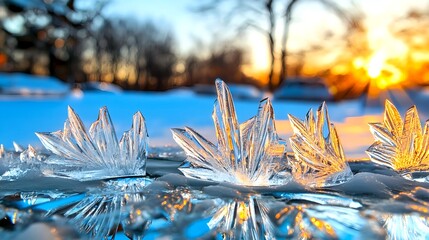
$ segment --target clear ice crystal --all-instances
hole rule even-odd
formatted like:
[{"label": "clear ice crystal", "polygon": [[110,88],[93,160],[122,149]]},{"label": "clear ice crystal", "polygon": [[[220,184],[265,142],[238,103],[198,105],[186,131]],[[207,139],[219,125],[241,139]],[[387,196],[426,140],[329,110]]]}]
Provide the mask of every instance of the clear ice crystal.
[{"label": "clear ice crystal", "polygon": [[289,114],[289,119],[293,129],[294,134],[290,139],[291,147],[294,153],[289,162],[292,168],[292,173],[295,179],[302,184],[314,187],[326,187],[341,184],[351,179],[353,175],[345,157],[338,135],[334,126],[330,121],[326,104],[322,103],[315,116],[311,109],[307,114],[304,122]]},{"label": "clear ice crystal", "polygon": [[421,177],[412,176],[419,172],[429,171],[429,122],[427,120],[423,132],[416,105],[408,109],[403,120],[400,115],[396,107],[390,101],[386,100],[385,106],[384,119],[383,123],[370,123],[370,129],[376,141],[366,151],[372,161],[378,164],[386,166],[395,170],[407,178],[416,180]]},{"label": "clear ice crystal", "polygon": [[68,109],[68,118],[65,123],[63,131],[59,131],[48,133],[36,133],[44,146],[49,150],[60,157],[51,157],[48,162],[55,167],[44,171],[44,175],[70,178],[82,181],[100,179],[129,176],[142,176],[146,174],[146,165],[148,141],[148,136],[144,118],[139,111],[133,116],[132,127],[122,135],[122,139],[118,142],[115,130],[106,107],[101,108],[99,112],[98,118],[87,131],[81,120],[70,106]]},{"label": "clear ice crystal", "polygon": [[242,124],[238,124],[236,113],[232,97],[228,86],[221,80],[216,80],[217,100],[214,105],[213,118],[217,138],[218,142],[217,146],[207,140],[191,128],[179,129],[172,129],[173,136],[176,142],[183,148],[187,155],[188,166],[184,165],[180,169],[186,177],[222,182],[230,182],[235,184],[253,186],[259,185],[262,186],[281,184],[289,180],[289,176],[285,174],[286,164],[280,163],[285,151],[285,143],[280,140],[276,132],[274,122],[274,113],[270,100],[264,99],[260,103],[257,115]]},{"label": "clear ice crystal", "polygon": [[13,181],[23,177],[31,171],[35,172],[36,171],[40,173],[40,169],[46,159],[47,159],[48,155],[36,149],[30,145],[26,148],[23,147],[14,142],[14,151],[5,150],[3,145],[0,146],[0,168],[3,170],[0,176],[0,180]]},{"label": "clear ice crystal", "polygon": [[128,206],[133,203],[141,202],[145,199],[144,191],[146,187],[151,181],[145,178],[124,178],[122,179],[111,180],[103,183],[103,187],[99,189],[94,189],[88,192],[86,197],[80,201],[66,212],[64,215],[71,218],[71,223],[77,226],[83,232],[87,233],[93,239],[106,239],[110,236],[115,235],[121,224],[125,219],[128,213]]}]

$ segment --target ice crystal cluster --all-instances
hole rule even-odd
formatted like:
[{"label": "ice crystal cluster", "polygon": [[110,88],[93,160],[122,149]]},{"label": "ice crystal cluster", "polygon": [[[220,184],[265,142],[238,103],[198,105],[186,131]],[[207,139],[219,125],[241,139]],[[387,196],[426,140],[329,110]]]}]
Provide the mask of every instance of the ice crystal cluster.
[{"label": "ice crystal cluster", "polygon": [[[59,233],[70,238],[65,229],[69,228],[85,239],[111,239],[126,237],[136,239],[429,239],[429,191],[426,183],[406,181],[389,169],[377,165],[387,166],[406,178],[427,181],[429,169],[429,122],[422,128],[416,107],[409,108],[403,120],[393,104],[387,100],[383,123],[370,123],[370,129],[376,141],[367,151],[372,161],[360,161],[349,165],[334,126],[330,121],[327,108],[324,102],[315,113],[311,109],[303,121],[289,114],[294,135],[289,139],[293,153],[286,154],[286,144],[276,133],[273,107],[268,99],[261,100],[255,117],[239,124],[230,90],[224,82],[216,80],[217,100],[212,114],[217,140],[215,145],[190,128],[172,129],[173,136],[188,158],[182,163],[184,154],[175,149],[163,148],[153,152],[148,176],[157,178],[146,177],[146,168],[148,136],[143,116],[139,112],[134,115],[131,128],[119,141],[106,107],[100,110],[98,119],[87,129],[73,109],[68,108],[68,117],[62,131],[36,134],[51,153],[14,144],[14,151],[7,151],[0,144],[0,182],[0,236],[10,239],[27,239],[29,235],[42,232]],[[9,183],[3,180],[17,180],[32,170],[40,174],[31,176],[38,180],[29,184],[28,179]],[[60,219],[66,220],[54,228],[42,228],[36,223],[51,224]],[[192,180],[188,178],[242,185],[218,184]],[[41,178],[40,170],[49,177],[62,177],[73,179]],[[178,164],[185,177],[174,173]],[[352,180],[351,165],[356,175]],[[292,178],[301,184],[289,183]],[[75,181],[95,180],[88,182]]]},{"label": "ice crystal cluster", "polygon": [[133,117],[131,129],[123,134],[119,142],[117,139],[116,133],[109,114],[106,107],[101,108],[99,112],[98,119],[90,126],[89,130],[86,129],[81,120],[70,106],[68,109],[68,118],[65,123],[62,131],[46,133],[37,133],[37,135],[45,147],[57,156],[50,157],[49,162],[53,165],[53,169],[46,169],[43,173],[49,176],[55,176],[71,178],[79,180],[90,180],[129,176],[141,176],[146,174],[146,165],[148,136],[144,118],[139,111]]},{"label": "ice crystal cluster", "polygon": [[228,86],[221,80],[216,80],[217,100],[214,105],[212,117],[214,122],[218,144],[215,145],[207,140],[191,128],[179,129],[172,129],[174,140],[186,151],[188,163],[179,169],[188,177],[214,181],[227,182],[242,185],[275,185],[284,183],[290,179],[285,172],[286,167],[285,163],[280,162],[285,152],[285,145],[279,138],[276,132],[274,124],[274,113],[270,100],[265,99],[260,102],[259,108],[256,116],[241,124],[238,123],[235,109],[232,97]]},{"label": "ice crystal cluster", "polygon": [[5,150],[4,146],[0,144],[0,167],[1,171],[0,180],[13,181],[23,177],[27,175],[30,171],[37,172],[40,168],[40,167],[47,158],[47,154],[37,150],[31,145],[26,148],[20,145],[13,141],[14,150],[12,151]]},{"label": "ice crystal cluster", "polygon": [[370,123],[370,129],[375,139],[374,143],[367,151],[370,158],[375,163],[389,167],[397,171],[408,178],[414,178],[412,173],[424,171],[429,171],[429,122],[426,122],[423,131],[416,106],[409,108],[405,115],[404,119],[402,119],[396,107],[391,102],[387,100],[385,104],[384,121],[381,123]]},{"label": "ice crystal cluster", "polygon": [[323,187],[337,185],[345,182],[351,179],[352,173],[347,162],[334,125],[330,122],[326,105],[324,103],[319,107],[315,117],[311,109],[307,114],[305,121],[301,121],[292,115],[288,115],[292,126],[294,134],[290,139],[291,146],[294,152],[294,157],[290,162],[294,178],[302,184],[317,187]]}]

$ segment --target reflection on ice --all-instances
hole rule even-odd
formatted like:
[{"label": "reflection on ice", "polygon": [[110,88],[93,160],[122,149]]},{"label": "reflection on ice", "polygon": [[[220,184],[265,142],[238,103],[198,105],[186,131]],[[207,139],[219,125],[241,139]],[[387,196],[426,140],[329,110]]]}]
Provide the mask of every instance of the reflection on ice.
[{"label": "reflection on ice", "polygon": [[207,224],[210,229],[214,230],[222,235],[224,239],[275,239],[275,227],[271,221],[270,216],[269,218],[270,204],[276,203],[271,199],[263,199],[255,196],[251,196],[247,199],[241,200],[226,200],[220,203],[219,204],[210,220]]},{"label": "reflection on ice", "polygon": [[87,196],[72,207],[64,214],[67,217],[71,217],[71,221],[74,225],[78,226],[81,231],[89,234],[92,238],[97,239],[106,238],[111,235],[115,235],[121,223],[128,213],[127,204],[142,202],[145,197],[143,190],[151,181],[144,178],[137,178],[133,179],[125,178],[123,179],[118,179],[105,182],[103,187],[99,189],[95,189],[87,193]]},{"label": "reflection on ice", "polygon": [[72,226],[67,224],[66,220],[64,218],[57,216],[53,216],[47,217],[42,214],[28,210],[19,210],[12,208],[0,207],[0,235],[2,239],[81,239],[82,235]]},{"label": "reflection on ice", "polygon": [[423,240],[429,238],[429,216],[421,216],[418,214],[387,214],[383,216],[384,220],[384,226],[387,232],[387,239],[395,240],[399,239],[404,240],[415,240],[419,239]]},{"label": "reflection on ice", "polygon": [[313,193],[288,193],[282,192],[284,193],[274,193],[274,196],[280,197],[283,199],[290,201],[306,201],[319,204],[326,205],[338,206],[354,208],[358,208],[362,207],[362,204],[350,198],[339,196],[325,194]]},{"label": "reflection on ice", "polygon": [[278,238],[283,239],[370,239],[384,239],[385,234],[383,230],[376,221],[365,217],[360,214],[359,210],[342,207],[327,206],[295,205],[290,205],[285,207],[274,215],[278,226]]}]

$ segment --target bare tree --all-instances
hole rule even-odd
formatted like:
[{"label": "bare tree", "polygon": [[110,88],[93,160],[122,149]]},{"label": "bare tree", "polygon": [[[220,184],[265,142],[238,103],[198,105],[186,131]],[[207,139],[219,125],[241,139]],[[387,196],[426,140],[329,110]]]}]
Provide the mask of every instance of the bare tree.
[{"label": "bare tree", "polygon": [[[39,55],[46,55],[48,60],[46,68],[46,72],[63,80],[72,83],[83,80],[83,73],[79,66],[80,59],[83,49],[81,45],[83,39],[87,38],[89,34],[89,29],[94,19],[98,16],[107,2],[103,0],[98,0],[88,9],[81,9],[77,8],[74,0],[54,0],[50,1],[34,0],[23,1],[5,0],[1,2],[6,8],[6,18],[0,19],[0,22],[6,21],[11,18],[18,18],[22,19],[22,23],[14,26],[20,30],[17,31],[4,24],[0,24],[4,31],[8,34],[8,38],[17,43],[14,49],[10,49],[8,53],[13,59],[15,51],[24,50],[27,59],[31,59],[27,65],[28,72],[32,73],[32,68],[39,63],[34,59]],[[17,60],[16,64],[24,62]],[[14,70],[21,70],[18,66]]]},{"label": "bare tree", "polygon": [[[142,23],[133,19],[107,19],[104,23],[98,30],[97,39],[95,39],[99,64],[97,64],[100,75],[107,74],[114,77],[112,81],[127,88],[151,90],[166,90],[170,85],[169,81],[174,73],[174,68],[177,58],[174,48],[175,43],[173,35],[170,32],[151,22]],[[122,73],[121,79],[117,79],[117,71]]]},{"label": "bare tree", "polygon": [[[280,58],[281,64],[280,72],[278,81],[279,85],[287,78],[287,58],[288,52],[287,45],[289,37],[289,32],[290,26],[292,22],[292,15],[297,4],[302,2],[305,0],[290,0],[287,4],[284,13],[284,27],[282,36],[281,47],[281,54]],[[347,30],[347,34],[344,38],[350,34],[350,32],[363,29],[362,22],[362,16],[359,11],[350,12],[343,9],[337,4],[331,0],[315,0],[323,6],[334,13],[346,26]]]},{"label": "bare tree", "polygon": [[[218,14],[217,10],[221,8],[221,5],[227,3],[229,7],[229,11],[222,16],[228,24],[238,19],[233,17],[240,17],[241,21],[237,25],[237,30],[241,31],[251,27],[264,35],[267,39],[270,65],[268,75],[268,89],[271,91],[275,90],[287,77],[287,44],[289,37],[289,28],[292,21],[292,17],[297,4],[305,0],[289,0],[285,2],[273,0],[253,0],[249,1],[237,0],[225,0],[221,1],[209,1],[199,5],[195,10],[201,13],[214,12]],[[315,0],[335,13],[342,20],[349,26],[355,25],[353,18],[343,9],[331,0]],[[279,41],[276,37],[277,28],[282,25],[284,27],[282,36]],[[280,59],[280,69],[277,75],[276,68],[277,59]],[[281,50],[280,56],[277,56],[276,50],[280,48]],[[277,13],[278,8],[285,9]],[[278,23],[283,20],[283,24]],[[275,74],[279,77],[275,79]]]}]

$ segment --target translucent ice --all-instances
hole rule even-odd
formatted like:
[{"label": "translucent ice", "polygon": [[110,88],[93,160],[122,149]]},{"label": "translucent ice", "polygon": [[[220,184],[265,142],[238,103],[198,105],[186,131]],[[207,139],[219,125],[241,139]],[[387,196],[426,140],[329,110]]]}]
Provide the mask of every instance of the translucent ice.
[{"label": "translucent ice", "polygon": [[285,143],[280,141],[276,132],[274,124],[274,114],[273,109],[269,100],[265,99],[260,102],[259,109],[256,116],[245,122],[239,125],[238,122],[232,97],[228,87],[222,80],[216,80],[217,100],[214,105],[213,118],[218,142],[217,146],[213,144],[200,135],[191,128],[179,129],[172,129],[174,140],[186,151],[188,163],[179,169],[188,177],[214,181],[223,181],[243,185],[271,185],[282,184],[290,179],[285,172],[286,164],[282,164],[280,161],[285,151]]},{"label": "translucent ice", "polygon": [[429,216],[421,216],[417,214],[385,214],[383,218],[384,218],[384,226],[387,232],[387,239],[393,239],[391,240],[400,239],[406,240],[423,239],[429,239]]},{"label": "translucent ice", "polygon": [[48,155],[36,149],[32,146],[28,144],[28,149],[23,147],[14,142],[14,151],[8,151],[4,149],[3,145],[0,146],[0,164],[2,171],[0,178],[0,180],[13,181],[23,177],[27,175],[30,171],[40,173],[40,169],[46,159]]},{"label": "translucent ice", "polygon": [[362,215],[359,210],[342,207],[327,206],[295,205],[288,205],[277,212],[274,216],[278,231],[277,239],[384,239],[385,233],[380,224],[373,219]]},{"label": "translucent ice", "polygon": [[225,239],[275,239],[275,227],[269,216],[270,206],[270,202],[274,202],[272,200],[262,199],[251,195],[247,200],[228,200],[220,204],[210,221],[207,224],[210,229],[214,229],[223,235]]},{"label": "translucent ice", "polygon": [[126,206],[132,203],[142,202],[144,198],[144,189],[151,181],[144,178],[125,178],[121,179],[111,180],[103,183],[103,187],[99,189],[94,189],[88,192],[86,197],[71,208],[64,215],[71,218],[71,222],[75,225],[78,226],[81,231],[89,234],[94,239],[99,239],[106,238],[111,235],[115,235],[121,223],[125,218],[128,213]]},{"label": "translucent ice", "polygon": [[370,123],[370,129],[375,139],[375,143],[371,145],[367,151],[371,161],[391,168],[401,173],[404,177],[417,180],[424,179],[419,172],[429,171],[429,120],[425,125],[423,132],[418,114],[417,108],[414,106],[408,109],[403,120],[395,106],[391,102],[387,100],[385,104],[384,120],[383,123]]},{"label": "translucent ice", "polygon": [[300,183],[314,187],[324,187],[336,185],[346,182],[352,178],[352,173],[347,162],[334,125],[330,122],[326,105],[324,103],[318,108],[316,118],[311,110],[309,111],[304,122],[289,114],[289,119],[293,129],[294,134],[290,139],[292,150],[293,148],[294,156],[290,161],[293,176]]},{"label": "translucent ice", "polygon": [[36,133],[44,146],[59,157],[51,157],[48,162],[52,164],[52,168],[44,171],[45,175],[71,178],[83,181],[88,180],[112,178],[117,177],[145,175],[146,171],[146,165],[148,137],[144,119],[139,111],[134,115],[131,129],[125,132],[118,143],[115,131],[106,107],[100,108],[98,119],[93,123],[88,132],[79,117],[70,106],[68,109],[68,118],[65,123],[63,131],[59,131],[48,133]]}]

